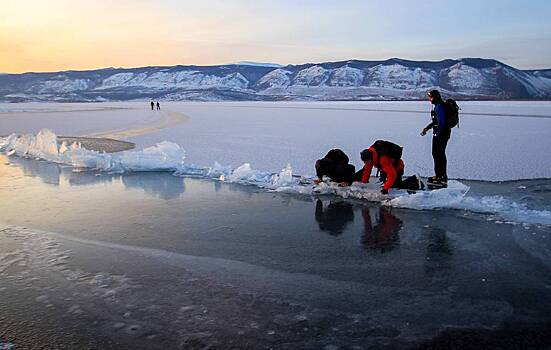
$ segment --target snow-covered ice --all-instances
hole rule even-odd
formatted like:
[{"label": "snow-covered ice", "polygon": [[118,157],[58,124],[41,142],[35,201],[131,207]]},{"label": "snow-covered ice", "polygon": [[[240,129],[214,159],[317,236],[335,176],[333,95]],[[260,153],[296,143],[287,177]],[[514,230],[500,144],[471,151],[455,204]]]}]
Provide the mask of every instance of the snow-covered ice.
[{"label": "snow-covered ice", "polygon": [[[404,157],[407,174],[418,173],[424,176],[432,175],[431,136],[419,137],[419,130],[429,122],[429,102],[281,102],[276,103],[260,102],[208,103],[162,102],[163,109],[182,113],[190,117],[190,122],[153,133],[128,138],[141,149],[164,141],[174,142],[187,150],[188,162],[207,167],[215,162],[236,167],[248,162],[256,169],[275,173],[290,162],[296,175],[313,175],[313,163],[331,148],[338,147],[345,151],[356,166],[360,166],[359,152],[377,139],[389,139],[404,146]],[[551,177],[547,150],[551,149],[551,102],[492,102],[460,102],[462,116],[459,128],[454,129],[448,148],[449,175],[453,178],[495,181]],[[59,105],[55,104],[0,104],[0,135],[36,133],[45,127],[60,135],[80,136],[149,123],[160,118],[159,114],[148,110],[147,102],[132,103],[120,103]]]},{"label": "snow-covered ice", "polygon": [[[378,138],[392,140],[404,146],[406,174],[432,175],[431,138],[419,136],[419,131],[428,121],[429,104],[425,102],[406,102],[242,103],[162,103],[163,112],[167,110],[185,114],[191,120],[182,124],[172,124],[163,129],[147,127],[163,118],[159,112],[148,110],[147,102],[134,103],[76,104],[0,104],[0,134],[18,133],[0,139],[0,149],[5,153],[46,160],[79,168],[94,168],[110,172],[167,170],[183,176],[202,176],[213,179],[254,185],[274,191],[302,194],[331,194],[347,198],[365,199],[380,202],[386,199],[378,193],[376,184],[345,189],[322,185],[314,189],[305,183],[314,177],[313,163],[331,148],[339,147],[349,155],[353,164],[360,167],[359,152]],[[551,169],[548,153],[551,148],[551,102],[494,102],[460,102],[462,113],[460,128],[455,128],[448,149],[448,169],[451,178],[497,181],[521,179],[551,178]],[[458,186],[442,191],[420,193],[412,196],[395,191],[387,205],[417,209],[453,208],[493,214],[508,220],[547,224],[551,222],[550,213],[545,210],[537,210],[499,196],[470,196],[458,181]],[[58,126],[64,134],[78,136],[110,130],[123,130],[131,127],[151,131],[133,134],[128,140],[136,143],[138,150],[114,154],[104,154],[86,150],[78,145],[57,145],[55,133]],[[52,131],[40,130],[47,124],[53,125]]]}]

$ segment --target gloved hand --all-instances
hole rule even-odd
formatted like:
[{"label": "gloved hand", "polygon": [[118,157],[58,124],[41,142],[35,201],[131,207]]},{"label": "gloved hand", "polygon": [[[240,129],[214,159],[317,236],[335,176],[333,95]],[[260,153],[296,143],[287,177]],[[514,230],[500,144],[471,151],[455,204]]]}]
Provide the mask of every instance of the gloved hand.
[{"label": "gloved hand", "polygon": [[388,190],[384,188],[381,190],[381,194],[387,195],[388,194]]}]

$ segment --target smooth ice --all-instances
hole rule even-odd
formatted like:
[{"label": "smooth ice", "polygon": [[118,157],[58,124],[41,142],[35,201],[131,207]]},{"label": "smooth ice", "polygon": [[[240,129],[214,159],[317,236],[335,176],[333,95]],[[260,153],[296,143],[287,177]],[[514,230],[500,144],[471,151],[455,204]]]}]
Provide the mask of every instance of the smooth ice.
[{"label": "smooth ice", "polygon": [[[0,202],[0,317],[4,330],[1,341],[22,348],[37,344],[54,344],[61,348],[146,348],[151,349],[212,347],[255,348],[337,348],[342,347],[411,349],[435,341],[449,330],[456,333],[447,342],[462,341],[473,348],[483,341],[501,341],[500,345],[545,344],[545,329],[551,310],[549,287],[551,262],[549,226],[501,221],[492,214],[453,209],[410,210],[328,193],[295,194],[277,193],[261,187],[200,177],[175,176],[170,172],[130,172],[114,173],[97,170],[79,171],[64,165],[20,157],[0,156],[0,197],[15,199]],[[471,196],[497,196],[543,209],[549,205],[550,180],[534,180],[500,184],[467,181],[453,184]],[[249,181],[254,173],[245,165],[238,173]],[[278,175],[289,180],[286,167]]]},{"label": "smooth ice", "polygon": [[[343,148],[356,166],[360,166],[359,152],[370,145],[377,139],[388,139],[403,145],[407,174],[433,175],[430,134],[422,138],[418,133],[429,121],[430,104],[426,102],[243,102],[217,103],[165,102],[162,110],[179,112],[189,117],[189,121],[150,133],[129,137],[140,148],[151,147],[163,141],[174,142],[187,151],[187,162],[202,167],[211,166],[216,162],[236,168],[248,162],[255,169],[275,173],[290,163],[295,174],[310,176],[314,173],[313,164],[331,148]],[[544,101],[490,101],[486,102],[460,102],[462,116],[459,128],[454,129],[448,149],[449,173],[451,178],[489,181],[547,178],[551,177],[548,151],[551,147],[551,103]],[[44,127],[59,135],[81,136],[124,128],[150,125],[163,116],[158,112],[149,110],[146,102],[80,104],[0,104],[0,135],[29,133],[36,134]]]}]

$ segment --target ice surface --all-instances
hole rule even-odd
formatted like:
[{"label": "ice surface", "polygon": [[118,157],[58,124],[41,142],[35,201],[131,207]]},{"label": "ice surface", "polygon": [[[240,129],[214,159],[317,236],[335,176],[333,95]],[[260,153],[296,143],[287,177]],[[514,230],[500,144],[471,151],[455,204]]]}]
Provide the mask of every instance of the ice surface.
[{"label": "ice surface", "polygon": [[199,176],[215,180],[254,186],[277,192],[305,195],[332,195],[340,197],[379,202],[389,206],[420,210],[455,209],[496,215],[500,218],[517,222],[551,225],[551,212],[544,210],[535,210],[500,196],[466,196],[470,188],[458,181],[450,180],[448,188],[411,194],[404,190],[392,190],[388,196],[380,194],[380,184],[373,181],[367,184],[355,183],[347,187],[342,187],[326,178],[319,185],[313,185],[311,177],[294,176],[292,166],[288,164],[278,172],[255,170],[249,162],[234,169],[230,166],[224,166],[217,162],[211,167],[203,167],[184,163],[186,151],[178,145],[170,142],[163,142],[140,151],[129,151],[118,154],[106,154],[87,150],[76,144],[59,146],[55,134],[48,130],[43,130],[36,136],[30,134],[19,136],[13,134],[5,138],[0,138],[0,151],[23,157],[37,158],[78,168],[88,168],[111,172],[138,171],[173,171],[176,176]]},{"label": "ice surface", "polygon": [[[257,168],[274,173],[290,162],[296,174],[310,175],[314,173],[313,164],[331,148],[339,147],[349,155],[353,164],[360,167],[359,152],[379,138],[392,140],[404,146],[404,158],[407,174],[418,173],[423,176],[432,176],[431,136],[419,137],[419,130],[429,122],[430,103],[423,102],[304,102],[249,103],[162,103],[163,110],[183,113],[191,119],[186,125],[171,126],[157,132],[128,138],[141,149],[166,140],[179,144],[188,151],[188,162],[205,166],[215,162],[236,167],[245,163],[253,164]],[[459,128],[454,129],[448,148],[448,170],[450,178],[492,181],[544,178],[551,178],[551,166],[546,162],[551,144],[551,103],[543,101],[517,102],[460,102],[462,116]],[[83,136],[108,130],[121,130],[149,123],[161,116],[148,109],[147,103],[63,104],[0,104],[0,110],[14,111],[5,115],[0,113],[0,135],[36,133],[44,127],[53,130],[59,135]],[[26,112],[35,109],[36,113]]]},{"label": "ice surface", "polygon": [[[433,163],[431,153],[431,134],[421,138],[419,132],[429,121],[430,104],[426,102],[393,103],[385,102],[325,103],[174,103],[169,106],[190,116],[191,122],[174,129],[165,131],[163,135],[146,135],[131,140],[139,145],[150,145],[165,139],[181,144],[188,152],[189,161],[199,165],[212,164],[216,161],[233,166],[249,163],[262,170],[277,172],[287,163],[291,163],[296,174],[311,176],[314,172],[314,163],[330,149],[335,147],[343,149],[349,156],[353,165],[360,166],[359,152],[370,145],[377,139],[389,139],[404,146],[404,159],[406,166],[406,174],[418,173],[423,176],[433,176]],[[466,179],[490,181],[543,178],[551,178],[551,166],[544,166],[551,144],[549,133],[551,129],[551,106],[550,102],[460,102],[462,113],[460,127],[454,129],[447,151],[449,177],[456,179]]]},{"label": "ice surface", "polygon": [[551,225],[551,212],[546,210],[537,210],[529,209],[526,205],[515,202],[502,196],[465,196],[469,188],[457,181],[450,181],[448,189],[444,189],[429,191],[421,191],[415,194],[400,196],[392,199],[385,203],[390,206],[397,207],[421,210],[442,209],[455,209],[486,214],[494,214],[503,219],[518,222],[548,225]]},{"label": "ice surface", "polygon": [[128,151],[116,154],[106,154],[88,150],[75,143],[69,146],[63,143],[59,145],[57,137],[52,131],[45,129],[40,131],[37,135],[27,134],[19,136],[15,134],[0,139],[0,152],[11,154],[23,157],[34,158],[71,166],[77,168],[88,168],[114,172],[121,171],[150,171],[169,170],[176,171],[182,167],[185,157],[185,151],[178,145],[167,141],[161,142],[154,146],[146,148],[141,151]]},{"label": "ice surface", "polygon": [[[339,147],[349,155],[353,164],[359,166],[359,151],[379,138],[392,140],[404,146],[406,174],[417,173],[423,176],[432,175],[432,158],[430,154],[431,136],[420,137],[418,131],[428,120],[427,113],[430,106],[425,102],[391,102],[265,103],[163,103],[164,110],[182,112],[191,117],[190,122],[131,138],[142,151],[106,155],[85,150],[77,145],[57,144],[50,133],[44,131],[39,135],[8,136],[0,139],[0,147],[4,153],[43,159],[76,167],[96,168],[108,171],[132,171],[169,170],[181,175],[205,176],[213,179],[254,185],[274,191],[307,194],[324,193],[379,202],[383,200],[376,187],[350,190],[319,186],[315,189],[303,183],[313,177],[313,163],[331,148]],[[497,181],[518,179],[551,178],[551,168],[548,161],[548,151],[551,147],[551,104],[547,102],[460,102],[462,113],[460,128],[454,130],[448,149],[448,169],[451,178]],[[22,134],[48,124],[58,127],[66,134],[81,134],[90,130],[120,129],[125,124],[142,124],[160,117],[147,109],[147,103],[69,104],[0,104],[1,116],[0,135],[7,135],[14,131]],[[448,208],[481,212],[519,222],[549,223],[549,212],[536,211],[503,197],[465,196],[459,199],[450,187],[448,196],[435,192],[401,197],[388,205],[424,210]]]}]

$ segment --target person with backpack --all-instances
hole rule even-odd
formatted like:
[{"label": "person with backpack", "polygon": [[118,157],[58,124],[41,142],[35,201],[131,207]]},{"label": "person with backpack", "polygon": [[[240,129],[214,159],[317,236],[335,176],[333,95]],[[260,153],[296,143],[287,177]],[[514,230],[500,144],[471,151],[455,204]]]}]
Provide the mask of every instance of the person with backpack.
[{"label": "person with backpack", "polygon": [[355,169],[354,165],[349,164],[349,158],[341,149],[332,149],[326,154],[324,158],[317,160],[315,164],[316,172],[318,179],[314,180],[317,185],[323,180],[323,176],[327,176],[333,181],[338,183],[342,186],[349,186],[354,181]]},{"label": "person with backpack", "polygon": [[428,183],[431,185],[444,188],[447,187],[448,176],[447,175],[447,165],[446,148],[451,135],[451,128],[458,124],[458,112],[459,108],[454,100],[448,99],[445,103],[438,90],[432,90],[427,93],[429,101],[434,105],[431,114],[431,121],[421,132],[421,136],[425,136],[431,128],[433,132],[432,145],[432,153],[434,164],[434,169],[435,175],[428,178]]},{"label": "person with backpack", "polygon": [[380,173],[380,179],[384,184],[381,193],[388,194],[388,190],[392,187],[399,188],[404,171],[404,163],[401,158],[403,148],[389,141],[377,140],[372,146],[367,149],[364,149],[360,154],[361,159],[364,163],[363,169],[356,173],[356,179],[363,183],[368,183],[371,173],[373,167],[377,168]]},{"label": "person with backpack", "polygon": [[393,142],[382,140],[377,140],[372,146],[364,150],[360,153],[360,157],[364,164],[363,169],[357,172],[355,176],[356,181],[363,183],[368,183],[373,167],[377,168],[383,187],[381,191],[382,194],[388,194],[389,188],[394,188],[410,190],[414,190],[425,189],[422,183],[414,174],[402,181],[405,165],[402,159],[403,148]]}]

